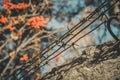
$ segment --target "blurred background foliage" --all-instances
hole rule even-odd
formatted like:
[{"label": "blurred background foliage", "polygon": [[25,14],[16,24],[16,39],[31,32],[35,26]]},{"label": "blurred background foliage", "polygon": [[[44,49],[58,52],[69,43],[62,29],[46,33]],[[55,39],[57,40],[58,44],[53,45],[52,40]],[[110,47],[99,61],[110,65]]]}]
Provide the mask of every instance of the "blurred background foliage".
[{"label": "blurred background foliage", "polygon": [[[54,30],[60,28],[66,28],[66,26],[70,24],[70,22],[78,21],[80,20],[89,14],[87,11],[88,11],[92,12],[98,5],[105,1],[109,1],[107,0],[52,0],[53,2],[52,1],[53,5],[51,6],[53,6],[51,10],[52,17],[50,22],[48,24],[47,29]],[[109,34],[105,28],[106,27],[100,27],[102,28],[98,30],[100,31],[96,31],[93,33],[94,34],[92,35],[97,37],[95,41],[96,44],[102,43],[106,41],[107,40],[113,39],[112,38],[110,34]],[[119,8],[120,5],[117,5],[115,9],[114,7],[108,14],[107,12],[108,17],[120,11]],[[115,27],[118,25],[111,25],[113,26],[112,29],[112,31],[113,29],[115,33],[118,37],[120,35],[118,27]],[[62,35],[63,32],[59,32],[58,35]],[[93,25],[90,26],[93,27],[97,24],[93,24]],[[107,7],[109,7],[108,5]],[[99,21],[98,22],[99,24]]]}]

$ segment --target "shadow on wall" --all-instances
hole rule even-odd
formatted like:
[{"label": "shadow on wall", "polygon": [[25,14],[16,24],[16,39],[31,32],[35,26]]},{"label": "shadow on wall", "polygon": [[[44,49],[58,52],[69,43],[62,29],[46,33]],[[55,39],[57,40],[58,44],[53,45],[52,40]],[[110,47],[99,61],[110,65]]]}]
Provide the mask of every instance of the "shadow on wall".
[{"label": "shadow on wall", "polygon": [[90,66],[98,64],[104,61],[106,61],[112,59],[117,59],[115,58],[120,57],[120,47],[119,49],[120,42],[114,43],[116,42],[109,41],[111,42],[107,42],[101,45],[90,47],[84,51],[83,52],[81,56],[75,59],[71,60],[67,63],[61,66],[53,68],[50,73],[44,74],[44,76],[40,79],[43,80],[52,80],[54,78],[58,80],[64,79],[62,78],[66,76],[62,76],[65,74],[70,70],[75,67],[78,67],[78,69],[81,65],[81,69],[82,68],[86,66],[89,66],[90,68]]}]

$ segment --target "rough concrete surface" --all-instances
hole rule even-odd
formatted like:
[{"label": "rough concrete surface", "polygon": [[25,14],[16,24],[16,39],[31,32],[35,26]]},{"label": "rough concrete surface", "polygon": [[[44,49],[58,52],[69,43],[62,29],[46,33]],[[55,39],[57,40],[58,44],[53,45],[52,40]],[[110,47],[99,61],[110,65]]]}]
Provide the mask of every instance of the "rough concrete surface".
[{"label": "rough concrete surface", "polygon": [[120,42],[116,43],[115,41],[109,41],[107,42],[106,42],[100,45],[94,46],[92,46],[88,48],[84,51],[83,52],[81,55],[76,58],[71,59],[69,60],[61,66],[59,66],[51,70],[52,71],[43,75],[41,80],[120,80]]}]

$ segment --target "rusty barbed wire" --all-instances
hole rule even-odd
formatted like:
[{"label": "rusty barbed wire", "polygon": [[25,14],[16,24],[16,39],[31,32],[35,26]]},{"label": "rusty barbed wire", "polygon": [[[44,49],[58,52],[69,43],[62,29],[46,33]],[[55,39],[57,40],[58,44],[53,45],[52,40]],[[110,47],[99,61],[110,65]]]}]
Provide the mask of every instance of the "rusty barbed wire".
[{"label": "rusty barbed wire", "polygon": [[[99,12],[100,10],[110,4],[108,3],[110,2],[104,2],[99,6],[89,15],[85,18],[79,22],[67,32],[63,35],[48,46],[46,47],[48,48],[43,49],[40,53],[31,59],[27,62],[26,63],[26,64],[22,66],[17,70],[21,69],[21,71],[16,74],[17,75],[21,74],[22,73],[22,69],[23,70],[27,70],[27,72],[24,72],[21,77],[18,78],[20,79],[26,77],[32,74],[37,71],[43,66],[49,62],[49,61],[53,59],[57,56],[61,54],[65,51],[69,49],[70,47],[74,46],[76,42],[80,40],[80,39],[85,37],[85,36],[89,34],[101,26],[102,24],[107,23],[108,20],[106,20],[102,22],[97,26],[93,29],[82,36],[80,37],[75,41],[71,44],[70,45],[68,44],[73,38],[86,29],[93,23],[100,18],[105,15],[106,17],[106,14],[105,13],[111,9],[111,8],[115,6],[115,5],[118,1],[119,0],[115,0],[113,4],[111,4],[113,5],[109,7],[100,13]],[[78,29],[84,24],[87,22],[87,21],[91,22],[88,24],[78,32],[76,34],[72,35],[72,37],[66,41],[65,40],[65,39],[72,34],[69,33],[72,33]],[[57,49],[49,55],[47,57],[43,56],[48,53],[46,52],[50,52],[49,51],[57,46],[58,46],[59,43],[59,48]],[[50,58],[52,55],[56,55],[54,57]],[[13,72],[12,74],[8,75],[8,77],[12,76]],[[92,19],[93,18],[92,22],[90,19]],[[37,65],[36,63],[37,61]],[[33,73],[32,71],[33,69]],[[59,54],[56,54],[57,53]]]},{"label": "rusty barbed wire", "polygon": [[[82,20],[77,24],[70,30],[69,31],[59,38],[59,40],[57,40],[52,43],[43,50],[40,52],[42,55],[43,56],[47,51],[52,50],[50,49],[56,46],[56,43],[60,43],[62,39],[66,38],[65,37],[69,35],[69,33],[73,33],[70,31],[74,31],[74,29],[77,30],[74,28],[77,28],[75,27],[81,23],[85,24],[83,23],[87,21],[84,19]],[[96,7],[95,11],[92,12],[86,19],[88,18],[89,20],[98,10],[99,9],[102,7],[100,6],[104,7],[102,6],[105,2],[97,8]],[[37,56],[32,59],[34,59],[39,56],[37,54]],[[28,63],[32,61],[28,61],[27,63]],[[108,5],[108,4],[107,3],[107,5]],[[104,6],[105,6],[105,5],[104,4]],[[51,48],[51,46],[52,46],[52,47]],[[42,53],[43,53],[44,54],[42,54]],[[64,38],[63,38],[63,37],[64,37]]]},{"label": "rusty barbed wire", "polygon": [[[83,28],[80,32],[84,30]],[[67,48],[63,50],[65,50],[69,48],[70,47]],[[57,51],[60,49],[61,49],[60,47]],[[103,15],[102,13],[100,16]],[[68,43],[70,41],[69,39]],[[62,50],[61,54],[63,52]],[[54,54],[56,51],[53,53]],[[96,19],[97,19],[97,18],[96,17]],[[88,24],[88,26],[89,26],[89,25]],[[68,35],[67,34],[67,36],[68,36]],[[76,36],[76,35],[75,34],[75,36]],[[50,54],[50,56],[51,56],[51,55]],[[44,60],[43,59],[43,61],[44,61]]]}]

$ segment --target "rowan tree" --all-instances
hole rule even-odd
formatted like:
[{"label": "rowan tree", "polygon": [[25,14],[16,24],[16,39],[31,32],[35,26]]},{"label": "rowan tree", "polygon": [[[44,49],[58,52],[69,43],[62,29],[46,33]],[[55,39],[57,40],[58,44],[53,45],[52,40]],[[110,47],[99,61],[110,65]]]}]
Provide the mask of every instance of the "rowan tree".
[{"label": "rowan tree", "polygon": [[[48,39],[52,38],[50,37],[56,33],[56,32],[47,30],[46,27],[47,22],[49,22],[51,17],[50,14],[49,12],[48,14],[49,6],[49,1],[47,0],[3,0],[2,9],[3,9],[0,13],[0,71],[1,77],[5,77],[4,78],[9,74],[13,74],[12,73],[19,68],[29,60],[39,53],[40,52],[42,47],[41,44],[43,40],[44,39],[48,40]],[[10,78],[13,79],[14,77]]]}]

